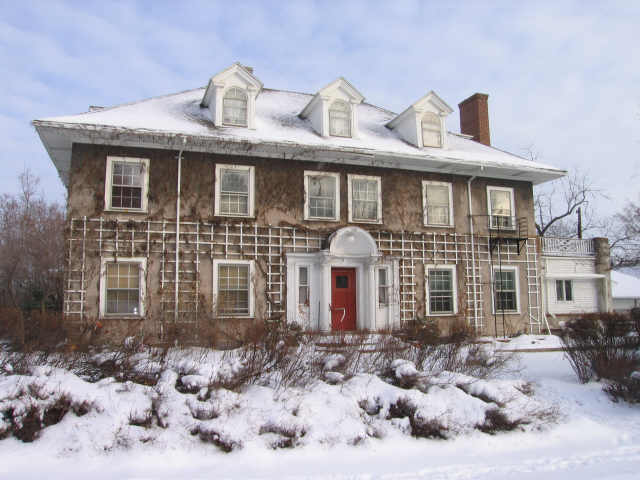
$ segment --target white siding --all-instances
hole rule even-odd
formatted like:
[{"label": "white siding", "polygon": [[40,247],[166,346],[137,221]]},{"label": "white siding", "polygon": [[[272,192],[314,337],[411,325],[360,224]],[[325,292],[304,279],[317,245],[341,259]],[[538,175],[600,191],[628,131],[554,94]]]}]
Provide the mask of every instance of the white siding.
[{"label": "white siding", "polygon": [[583,313],[599,312],[599,295],[598,282],[602,282],[602,279],[572,279],[573,297],[573,301],[559,301],[557,300],[555,279],[548,279],[545,283],[547,303],[547,308],[549,313],[558,314]]},{"label": "white siding", "polygon": [[631,308],[640,307],[640,298],[613,298],[613,311],[627,311],[631,309]]},{"label": "white siding", "polygon": [[595,274],[595,258],[546,258],[547,272],[548,275],[568,274]]}]

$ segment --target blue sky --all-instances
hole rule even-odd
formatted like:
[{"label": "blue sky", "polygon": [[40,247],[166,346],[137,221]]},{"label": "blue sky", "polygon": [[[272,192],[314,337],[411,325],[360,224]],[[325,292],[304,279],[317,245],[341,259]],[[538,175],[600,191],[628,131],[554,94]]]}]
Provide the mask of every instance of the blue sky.
[{"label": "blue sky", "polygon": [[520,155],[533,148],[541,161],[569,170],[580,166],[609,197],[598,209],[608,214],[630,199],[638,199],[640,172],[640,51],[637,47],[637,27],[640,22],[640,2],[555,1],[551,2],[307,1],[237,2],[191,1],[178,2],[0,1],[0,64],[4,67],[0,80],[0,125],[5,146],[0,152],[0,192],[16,192],[18,174],[26,165],[39,175],[48,199],[64,201],[64,189],[34,129],[28,124],[32,119],[83,112],[91,105],[107,106],[206,85],[209,77],[236,61],[252,66],[266,87],[314,92],[338,76],[344,76],[365,95],[367,101],[398,112],[432,89],[457,110],[448,119],[448,129],[459,131],[457,103],[475,92],[489,93],[492,144]]}]

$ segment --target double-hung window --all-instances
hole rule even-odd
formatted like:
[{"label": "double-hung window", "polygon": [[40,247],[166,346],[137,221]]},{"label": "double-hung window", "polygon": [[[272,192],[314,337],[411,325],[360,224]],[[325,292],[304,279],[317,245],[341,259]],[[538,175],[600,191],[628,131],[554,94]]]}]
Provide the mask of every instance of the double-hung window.
[{"label": "double-hung window", "polygon": [[245,91],[236,87],[232,87],[224,94],[223,101],[223,124],[226,125],[247,127],[247,110],[248,98]]},{"label": "double-hung window", "polygon": [[432,112],[428,112],[423,115],[421,123],[422,139],[423,146],[428,147],[442,147],[441,128],[441,124],[439,116]]},{"label": "double-hung window", "polygon": [[340,100],[336,100],[329,106],[329,130],[331,136],[351,137],[351,108],[347,102]]},{"label": "double-hung window", "polygon": [[149,160],[140,158],[107,156],[107,162],[105,188],[105,202],[106,210],[134,212],[147,212],[148,184]]},{"label": "double-hung window", "polygon": [[456,274],[455,265],[432,265],[426,267],[426,287],[428,315],[444,315],[457,313],[457,305]]},{"label": "double-hung window", "polygon": [[349,222],[382,223],[381,177],[356,175],[348,175],[348,182],[349,216]]},{"label": "double-hung window", "polygon": [[494,295],[494,308],[496,312],[506,312],[517,313],[519,309],[518,299],[519,295],[518,276],[517,267],[495,267],[493,271]]},{"label": "double-hung window", "polygon": [[487,186],[488,207],[490,219],[490,228],[495,229],[515,229],[515,221],[514,192],[512,188],[498,187]]},{"label": "double-hung window", "polygon": [[383,267],[377,269],[378,277],[378,303],[381,307],[390,305],[390,290],[391,286],[390,271],[388,267]]},{"label": "double-hung window", "polygon": [[139,317],[144,315],[144,309],[146,258],[103,258],[101,262],[100,297],[100,310],[101,316],[132,316]]},{"label": "double-hung window", "polygon": [[215,215],[224,216],[250,217],[254,216],[254,166],[228,165],[217,164],[216,167],[216,182]]},{"label": "double-hung window", "polygon": [[304,171],[305,200],[304,213],[305,220],[313,220],[338,221],[340,213],[340,199],[339,195],[340,189],[339,173]]},{"label": "double-hung window", "polygon": [[235,261],[219,260],[214,260],[214,291],[216,292],[215,305],[216,312],[219,316],[238,317],[249,317],[253,315],[253,289],[251,280],[252,278],[252,261],[234,260]]},{"label": "double-hung window", "polygon": [[450,227],[453,226],[453,216],[452,187],[451,183],[445,182],[423,181],[423,202],[424,226]]},{"label": "double-hung window", "polygon": [[309,306],[310,297],[309,282],[309,266],[300,266],[298,269],[298,297],[297,302],[300,307]]},{"label": "double-hung window", "polygon": [[573,295],[572,280],[556,280],[556,289],[557,301],[563,301],[568,302],[573,301]]}]

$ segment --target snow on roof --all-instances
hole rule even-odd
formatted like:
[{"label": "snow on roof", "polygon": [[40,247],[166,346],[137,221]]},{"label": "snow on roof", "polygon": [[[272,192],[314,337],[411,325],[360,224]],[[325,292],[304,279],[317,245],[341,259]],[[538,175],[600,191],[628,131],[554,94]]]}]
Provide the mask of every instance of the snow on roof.
[{"label": "snow on roof", "polygon": [[611,270],[611,280],[612,298],[640,298],[640,279],[631,275]]},{"label": "snow on roof", "polygon": [[[449,132],[447,148],[418,148],[404,141],[385,125],[397,115],[382,108],[365,103],[358,105],[359,138],[322,137],[314,131],[309,121],[298,116],[314,95],[270,89],[263,89],[256,101],[255,130],[233,126],[215,127],[209,115],[209,109],[200,106],[205,88],[196,89],[74,115],[47,118],[33,121],[36,128],[43,127],[58,129],[83,128],[99,132],[101,129],[114,128],[151,133],[167,133],[176,135],[195,136],[219,140],[247,141],[253,143],[277,143],[310,147],[320,147],[389,155],[396,157],[422,157],[426,160],[439,160],[452,163],[458,161],[484,168],[508,169],[512,171],[507,177],[538,182],[560,177],[566,174],[563,170],[529,160],[471,140],[466,136]],[[539,177],[532,178],[522,177],[512,170],[520,170]],[[48,149],[47,140],[39,130],[42,139]],[[58,159],[51,155],[60,170]]]}]

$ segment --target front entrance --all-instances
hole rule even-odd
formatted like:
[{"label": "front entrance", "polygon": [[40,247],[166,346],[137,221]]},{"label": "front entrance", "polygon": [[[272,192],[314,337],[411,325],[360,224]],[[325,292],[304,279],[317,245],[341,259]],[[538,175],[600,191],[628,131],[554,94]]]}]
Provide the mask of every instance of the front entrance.
[{"label": "front entrance", "polygon": [[332,268],[331,273],[331,280],[332,284],[331,291],[331,322],[332,330],[337,331],[352,330],[356,330],[356,272],[355,268]]}]

